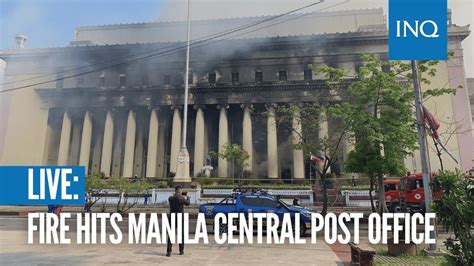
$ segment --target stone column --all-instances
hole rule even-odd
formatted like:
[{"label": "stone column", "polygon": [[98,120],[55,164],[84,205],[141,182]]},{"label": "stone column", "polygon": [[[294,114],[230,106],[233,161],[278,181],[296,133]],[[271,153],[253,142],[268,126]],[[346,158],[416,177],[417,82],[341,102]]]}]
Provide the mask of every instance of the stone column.
[{"label": "stone column", "polygon": [[[305,177],[304,164],[304,155],[302,149],[296,149],[293,147],[293,178],[298,179],[302,179]],[[292,124],[292,142],[293,146],[297,145],[301,143],[302,139],[302,125],[300,119],[300,114],[298,110],[293,113]]]},{"label": "stone column", "polygon": [[158,109],[152,109],[150,116],[149,128],[148,141],[147,160],[146,173],[146,177],[157,177],[156,172],[157,167],[156,162],[157,164],[158,142],[159,126],[158,113]]},{"label": "stone column", "polygon": [[[228,124],[227,109],[230,107],[227,105],[219,105],[218,107],[220,111],[219,120],[219,129],[218,146],[218,150],[220,154],[223,150],[224,145],[229,143],[229,131]],[[225,159],[219,157],[218,160],[218,177],[223,178],[229,177],[228,176],[229,168],[228,163]]]},{"label": "stone column", "polygon": [[125,144],[124,158],[123,167],[123,176],[126,177],[132,177],[133,175],[134,158],[135,152],[135,143],[136,127],[135,114],[133,110],[130,110],[128,114],[127,125]]},{"label": "stone column", "polygon": [[107,177],[110,177],[111,170],[112,152],[113,144],[114,124],[112,112],[112,111],[108,110],[106,115],[104,131],[103,144],[102,149],[101,160],[101,164],[100,168],[102,173]]},{"label": "stone column", "polygon": [[69,151],[69,156],[68,165],[78,165],[79,161],[80,149],[82,134],[82,123],[76,119],[72,119],[72,126],[71,139]]},{"label": "stone column", "polygon": [[196,116],[195,133],[194,159],[194,176],[200,173],[204,164],[204,159],[205,153],[204,149],[205,139],[205,127],[204,110],[204,106],[197,105],[193,107],[197,110]]},{"label": "stone column", "polygon": [[173,114],[172,132],[171,141],[170,162],[170,170],[168,171],[176,173],[177,169],[177,165],[178,155],[180,149],[181,129],[182,124],[181,119],[180,111],[181,107],[175,106],[170,107],[174,109]]},{"label": "stone column", "polygon": [[242,104],[241,107],[243,110],[243,144],[243,149],[248,152],[249,158],[247,161],[247,163],[244,167],[244,170],[250,171],[250,173],[253,169],[253,150],[252,129],[252,124],[251,111],[252,105],[246,104]]},{"label": "stone column", "polygon": [[274,105],[268,105],[267,108],[268,112],[267,123],[267,174],[268,178],[278,178],[278,151],[277,130],[275,112]]},{"label": "stone column", "polygon": [[89,111],[86,111],[84,118],[82,133],[81,144],[79,161],[79,165],[84,166],[85,166],[86,175],[88,173],[90,154],[92,135],[92,120],[91,115]]},{"label": "stone column", "polygon": [[58,166],[67,165],[68,161],[70,145],[71,130],[72,122],[71,124],[71,119],[68,111],[66,110],[63,116],[63,120],[61,132],[61,133],[58,156],[58,163],[57,161]]}]

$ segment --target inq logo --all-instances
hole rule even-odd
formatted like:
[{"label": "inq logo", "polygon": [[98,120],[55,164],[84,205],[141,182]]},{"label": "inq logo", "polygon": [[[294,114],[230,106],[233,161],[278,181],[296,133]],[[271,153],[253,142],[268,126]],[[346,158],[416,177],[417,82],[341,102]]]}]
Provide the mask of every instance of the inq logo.
[{"label": "inq logo", "polygon": [[[407,29],[411,32],[413,36],[417,38],[419,37],[419,32],[423,37],[430,38],[435,38],[439,37],[438,30],[438,26],[436,22],[432,20],[427,20],[423,21],[420,25],[418,20],[415,20],[415,25],[411,25],[408,21],[404,20],[402,21],[398,20],[396,21],[397,25],[397,37],[407,37]],[[403,35],[401,35],[401,22],[403,22]],[[424,29],[427,24],[428,26],[428,30]]]},{"label": "inq logo", "polygon": [[388,48],[390,60],[443,60],[447,59],[447,0],[389,0],[389,43]]}]

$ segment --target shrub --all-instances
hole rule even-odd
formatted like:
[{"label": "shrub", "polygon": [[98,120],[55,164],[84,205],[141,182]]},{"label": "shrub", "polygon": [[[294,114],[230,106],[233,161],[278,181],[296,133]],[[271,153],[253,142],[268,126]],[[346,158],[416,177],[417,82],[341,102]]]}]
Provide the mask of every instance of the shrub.
[{"label": "shrub", "polygon": [[439,221],[447,231],[454,231],[454,238],[450,237],[445,242],[447,250],[451,253],[451,257],[458,265],[474,265],[474,241],[471,230],[474,226],[474,199],[469,194],[469,181],[468,176],[458,170],[454,171],[441,171],[434,179],[432,183],[433,191],[442,191],[442,196],[440,200],[435,200],[432,205]]}]

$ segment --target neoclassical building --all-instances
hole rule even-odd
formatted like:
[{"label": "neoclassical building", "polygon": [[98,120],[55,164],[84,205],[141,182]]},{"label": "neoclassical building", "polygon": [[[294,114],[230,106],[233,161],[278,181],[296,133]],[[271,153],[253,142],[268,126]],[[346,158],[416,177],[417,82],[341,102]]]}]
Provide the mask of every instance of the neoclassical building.
[{"label": "neoclassical building", "polygon": [[[0,94],[0,152],[2,165],[84,165],[89,172],[102,172],[107,176],[137,176],[162,178],[176,171],[182,124],[185,58],[184,45],[186,22],[144,23],[80,27],[76,29],[75,38],[68,47],[36,49],[25,48],[20,35],[18,48],[0,51],[0,72],[4,90],[26,85],[30,87]],[[369,9],[292,15],[248,29],[246,34],[239,32],[224,40],[227,36],[204,42],[202,37],[268,18],[263,17],[192,21],[193,45],[191,52],[189,111],[187,142],[191,160],[191,175],[196,176],[208,161],[207,155],[212,151],[218,151],[226,143],[240,143],[250,156],[248,169],[255,176],[262,178],[304,178],[309,176],[307,154],[292,148],[301,136],[293,132],[305,132],[305,123],[293,123],[293,131],[280,128],[275,122],[275,109],[278,105],[305,102],[324,102],[327,89],[323,80],[314,73],[314,69],[322,65],[343,67],[353,70],[360,66],[360,56],[364,53],[373,54],[383,59],[387,59],[388,39],[385,19],[381,9]],[[461,165],[445,159],[446,168],[460,167],[466,171],[472,167],[473,152],[472,121],[463,63],[462,41],[471,33],[467,26],[456,26],[449,21],[449,50],[455,51],[455,56],[438,64],[438,75],[426,89],[447,86],[464,86],[454,95],[447,95],[428,100],[426,105],[442,122],[441,132],[456,126],[457,132],[450,135],[447,145]],[[212,176],[231,177],[231,165],[224,160],[210,160],[215,169]],[[420,170],[419,155],[406,159],[407,168],[411,171]],[[330,122],[322,122],[318,134],[334,134],[335,126]],[[436,169],[440,166],[433,153],[430,157],[432,169]],[[350,143],[345,143],[342,148],[345,155],[350,148]]]}]

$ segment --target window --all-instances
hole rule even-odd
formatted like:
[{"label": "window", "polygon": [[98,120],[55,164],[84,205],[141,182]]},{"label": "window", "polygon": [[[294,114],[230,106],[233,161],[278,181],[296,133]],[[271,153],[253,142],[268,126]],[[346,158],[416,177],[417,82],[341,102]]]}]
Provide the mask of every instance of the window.
[{"label": "window", "polygon": [[188,84],[193,84],[193,75],[194,74],[190,73],[188,75]]},{"label": "window", "polygon": [[423,188],[423,181],[421,180],[412,179],[410,182],[410,189],[413,190],[420,188]]},{"label": "window", "polygon": [[79,76],[78,78],[77,76],[76,82],[76,86],[79,87],[83,87],[84,85],[84,78],[83,76]]},{"label": "window", "polygon": [[309,81],[313,79],[313,73],[311,69],[308,69],[304,70],[304,79],[305,81]]},{"label": "window", "polygon": [[165,75],[163,81],[164,85],[170,85],[171,83],[171,79],[170,75]]},{"label": "window", "polygon": [[125,87],[126,85],[126,75],[124,74],[120,74],[119,77],[119,86],[121,87]]},{"label": "window", "polygon": [[216,82],[216,73],[209,73],[208,76],[208,83],[211,84],[215,84]]},{"label": "window", "polygon": [[235,84],[239,83],[239,72],[232,72],[232,83]]},{"label": "window", "polygon": [[256,197],[241,197],[242,204],[245,206],[259,206],[259,199]]},{"label": "window", "polygon": [[278,201],[267,198],[260,198],[260,204],[259,206],[271,208],[277,208],[279,204]]},{"label": "window", "polygon": [[99,77],[99,86],[101,87],[105,86],[105,75],[103,72]]},{"label": "window", "polygon": [[263,71],[261,70],[256,70],[255,73],[255,82],[262,82],[263,80]]},{"label": "window", "polygon": [[58,80],[56,82],[56,88],[58,89],[62,89],[63,87],[64,82],[63,77],[63,76],[64,75],[60,74],[57,76]]},{"label": "window", "polygon": [[397,188],[396,184],[384,184],[384,187],[385,191],[396,191],[397,189]]},{"label": "window", "polygon": [[287,81],[287,71],[285,70],[283,71],[279,71],[279,80],[282,81]]},{"label": "window", "polygon": [[143,71],[141,76],[142,84],[143,85],[149,85],[149,78],[148,73],[144,72]]}]

